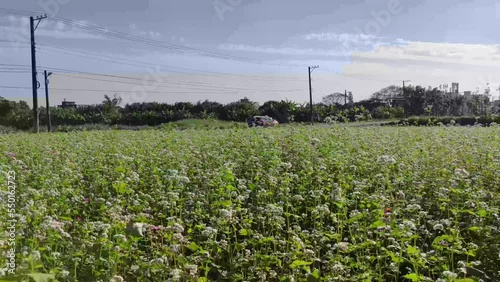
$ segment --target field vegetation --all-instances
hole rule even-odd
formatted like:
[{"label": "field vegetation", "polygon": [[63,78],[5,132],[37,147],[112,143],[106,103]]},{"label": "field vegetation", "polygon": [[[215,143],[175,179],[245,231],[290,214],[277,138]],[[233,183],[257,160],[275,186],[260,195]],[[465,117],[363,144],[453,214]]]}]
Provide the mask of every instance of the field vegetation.
[{"label": "field vegetation", "polygon": [[[16,257],[17,277],[30,277],[36,281],[197,281],[480,281],[499,281],[500,257],[500,130],[496,127],[377,127],[301,126],[297,125],[266,129],[251,129],[234,126],[203,131],[185,126],[185,130],[105,131],[59,133],[34,135],[25,133],[0,135],[0,164],[3,172],[15,171],[16,179]],[[0,259],[1,266],[7,264],[8,239],[5,235],[0,244],[4,255]],[[7,199],[6,176],[1,174],[2,199]],[[0,218],[10,218],[7,204],[0,206]],[[1,220],[1,230],[7,230],[8,222]]]}]

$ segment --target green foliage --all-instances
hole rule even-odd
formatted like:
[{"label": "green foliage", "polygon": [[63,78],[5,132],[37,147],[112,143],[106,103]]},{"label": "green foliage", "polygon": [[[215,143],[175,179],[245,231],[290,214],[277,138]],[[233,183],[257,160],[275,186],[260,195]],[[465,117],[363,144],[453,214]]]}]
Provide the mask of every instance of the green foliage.
[{"label": "green foliage", "polygon": [[[206,100],[195,104],[188,102],[181,102],[173,104],[157,103],[137,103],[120,106],[122,99],[116,95],[112,97],[105,95],[101,104],[72,108],[51,108],[51,118],[53,126],[57,130],[67,130],[68,126],[73,127],[79,127],[90,124],[96,124],[112,126],[157,126],[183,120],[206,119],[216,119],[235,122],[245,122],[251,117],[257,115],[268,115],[282,124],[292,122],[303,123],[311,121],[311,109],[309,103],[299,104],[287,100],[277,101],[268,101],[260,106],[251,101],[240,101],[229,103],[224,105],[219,103]],[[433,125],[440,124],[433,117],[459,116],[465,118],[458,124],[465,125],[475,125],[466,120],[468,116],[480,116],[478,123],[484,124],[488,122],[491,114],[499,112],[500,103],[492,104],[486,96],[473,95],[469,97],[446,94],[435,88],[426,88],[419,86],[407,86],[404,90],[400,87],[392,85],[374,93],[370,99],[354,103],[352,94],[335,93],[324,97],[323,102],[313,105],[313,121],[325,123],[340,122],[344,123],[373,120],[400,119],[411,116],[428,118],[424,119],[412,119],[410,124],[427,125]],[[28,105],[24,102],[12,102],[0,97],[0,126],[11,127],[20,130],[30,130],[33,125],[33,115]],[[43,107],[39,110],[40,126],[45,127],[48,122],[46,111]],[[448,125],[445,119],[442,125]]]},{"label": "green foliage", "polygon": [[18,102],[10,101],[0,97],[0,125],[2,126],[15,128],[21,130],[27,130],[31,128],[33,123],[33,113],[27,103],[23,101]]},{"label": "green foliage", "polygon": [[495,125],[500,123],[500,116],[482,116],[478,117],[470,116],[464,116],[460,117],[411,117],[407,119],[408,124],[414,126],[434,126],[440,124],[444,125],[463,126],[486,126]]}]

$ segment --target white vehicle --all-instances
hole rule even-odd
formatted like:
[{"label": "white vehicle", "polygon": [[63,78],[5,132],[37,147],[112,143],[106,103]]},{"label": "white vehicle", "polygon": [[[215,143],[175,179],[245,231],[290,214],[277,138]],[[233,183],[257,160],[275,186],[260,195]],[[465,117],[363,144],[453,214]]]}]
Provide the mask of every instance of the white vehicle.
[{"label": "white vehicle", "polygon": [[272,118],[268,116],[253,116],[248,122],[249,127],[254,127],[252,126],[259,127],[273,127],[278,125],[279,123],[275,120]]}]

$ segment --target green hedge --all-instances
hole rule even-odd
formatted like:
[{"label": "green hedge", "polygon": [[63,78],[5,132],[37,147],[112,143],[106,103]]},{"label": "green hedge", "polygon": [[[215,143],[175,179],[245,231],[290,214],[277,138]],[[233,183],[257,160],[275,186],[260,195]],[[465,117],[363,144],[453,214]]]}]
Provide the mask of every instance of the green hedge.
[{"label": "green hedge", "polygon": [[478,117],[468,116],[461,117],[411,117],[407,119],[402,119],[399,123],[399,125],[420,126],[427,126],[448,125],[473,126],[476,125],[489,126],[493,123],[500,124],[500,116],[482,116]]}]

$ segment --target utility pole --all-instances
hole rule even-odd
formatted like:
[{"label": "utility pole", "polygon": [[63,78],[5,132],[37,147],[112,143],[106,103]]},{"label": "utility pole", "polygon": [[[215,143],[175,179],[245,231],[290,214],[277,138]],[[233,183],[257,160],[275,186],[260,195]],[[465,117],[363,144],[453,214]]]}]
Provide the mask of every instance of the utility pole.
[{"label": "utility pole", "polygon": [[48,127],[48,131],[50,134],[51,130],[51,121],[50,110],[49,101],[48,86],[49,82],[48,78],[51,74],[52,76],[52,72],[47,73],[46,69],[44,72],[45,84],[45,90],[46,102],[46,106]]},{"label": "utility pole", "polygon": [[[38,102],[37,97],[38,99],[37,91],[40,85],[37,79],[36,59],[35,38],[35,31],[39,24],[42,19],[47,18],[47,16],[43,15],[36,18],[30,17],[30,24],[31,46],[31,50],[32,72],[32,78],[33,100],[33,110],[34,118],[35,132],[39,134],[39,125],[38,106]],[[34,25],[36,21],[36,26]]]},{"label": "utility pole", "polygon": [[311,74],[314,69],[319,68],[319,66],[309,66],[308,69],[309,79],[309,83],[310,101],[310,107],[311,123],[314,123],[313,108],[312,91],[311,78]]},{"label": "utility pole", "polygon": [[408,118],[407,113],[406,106],[408,103],[408,102],[405,96],[405,82],[409,82],[412,80],[403,80],[403,85],[402,92],[405,106],[404,108],[404,112],[405,118]]},{"label": "utility pole", "polygon": [[344,94],[345,98],[345,104],[343,105],[347,105],[347,90],[345,90],[345,96]]}]

